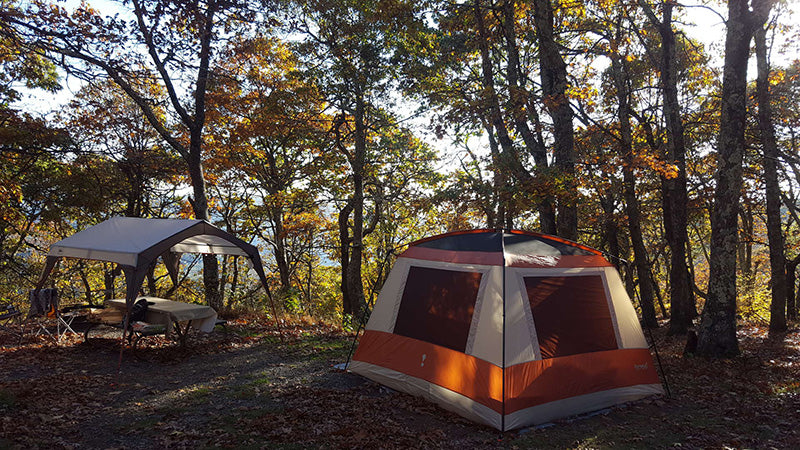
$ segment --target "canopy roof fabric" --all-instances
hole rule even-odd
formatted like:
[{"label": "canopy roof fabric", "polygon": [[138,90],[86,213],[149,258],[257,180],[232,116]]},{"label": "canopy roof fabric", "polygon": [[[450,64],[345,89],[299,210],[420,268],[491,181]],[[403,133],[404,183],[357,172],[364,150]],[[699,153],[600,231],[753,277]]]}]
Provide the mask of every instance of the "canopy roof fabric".
[{"label": "canopy roof fabric", "polygon": [[87,259],[113,262],[134,267],[152,263],[153,259],[168,250],[178,253],[206,253],[248,256],[248,250],[254,247],[202,220],[154,219],[123,217],[116,217],[86,229],[51,245],[48,256]]},{"label": "canopy roof fabric", "polygon": [[162,256],[175,282],[180,253],[196,253],[238,255],[250,258],[263,286],[267,290],[267,283],[260,256],[256,247],[202,220],[156,219],[116,217],[93,226],[51,245],[44,270],[36,289],[41,289],[58,260],[63,257],[107,261],[119,264],[126,276],[128,292],[126,298],[130,307],[138,292],[150,267]]}]

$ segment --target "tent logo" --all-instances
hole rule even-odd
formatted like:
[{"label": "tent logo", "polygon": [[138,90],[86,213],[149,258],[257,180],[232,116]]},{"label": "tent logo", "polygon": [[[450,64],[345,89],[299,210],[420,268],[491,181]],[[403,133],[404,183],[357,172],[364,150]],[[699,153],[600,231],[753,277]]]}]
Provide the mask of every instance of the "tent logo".
[{"label": "tent logo", "polygon": [[634,369],[638,371],[642,371],[647,370],[648,366],[648,363],[644,362],[646,363],[640,364],[634,364]]},{"label": "tent logo", "polygon": [[422,354],[422,361],[420,365],[422,367],[424,367],[426,356],[426,354]]}]

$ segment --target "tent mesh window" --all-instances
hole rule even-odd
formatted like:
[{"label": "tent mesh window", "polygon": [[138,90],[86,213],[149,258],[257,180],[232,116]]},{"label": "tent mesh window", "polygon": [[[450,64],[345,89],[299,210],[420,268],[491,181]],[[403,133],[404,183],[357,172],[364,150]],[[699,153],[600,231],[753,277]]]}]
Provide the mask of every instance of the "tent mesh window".
[{"label": "tent mesh window", "polygon": [[465,272],[412,266],[410,268],[394,328],[394,333],[445,347],[462,352],[465,351],[475,305],[480,285],[482,274],[477,272]]},{"label": "tent mesh window", "polygon": [[542,359],[607,350],[613,350],[618,348],[602,276],[586,276],[544,277],[525,277],[524,281],[538,338]]}]

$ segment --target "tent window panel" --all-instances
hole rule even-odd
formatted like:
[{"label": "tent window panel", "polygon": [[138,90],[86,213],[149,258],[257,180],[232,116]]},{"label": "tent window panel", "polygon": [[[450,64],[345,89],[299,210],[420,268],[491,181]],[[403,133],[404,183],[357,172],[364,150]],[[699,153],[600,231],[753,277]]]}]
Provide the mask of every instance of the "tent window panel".
[{"label": "tent window panel", "polygon": [[542,358],[551,358],[583,353],[617,349],[618,347],[607,300],[605,287],[601,275],[589,276],[543,277],[525,277],[524,280],[541,352]]},{"label": "tent window panel", "polygon": [[463,352],[465,351],[482,275],[478,272],[466,272],[411,266],[409,271],[394,328],[394,333]]}]

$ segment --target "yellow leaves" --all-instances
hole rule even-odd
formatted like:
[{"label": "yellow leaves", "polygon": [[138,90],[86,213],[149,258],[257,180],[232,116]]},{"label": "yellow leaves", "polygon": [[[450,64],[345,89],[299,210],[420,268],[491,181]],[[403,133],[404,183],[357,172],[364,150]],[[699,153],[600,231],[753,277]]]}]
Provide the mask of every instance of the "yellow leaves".
[{"label": "yellow leaves", "polygon": [[769,79],[769,83],[772,87],[786,82],[786,70],[775,70],[770,73]]},{"label": "yellow leaves", "polygon": [[566,94],[568,98],[579,100],[585,100],[589,99],[598,95],[598,91],[595,87],[588,85],[584,85],[580,86],[570,86],[567,91]]}]

